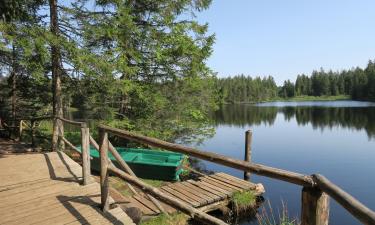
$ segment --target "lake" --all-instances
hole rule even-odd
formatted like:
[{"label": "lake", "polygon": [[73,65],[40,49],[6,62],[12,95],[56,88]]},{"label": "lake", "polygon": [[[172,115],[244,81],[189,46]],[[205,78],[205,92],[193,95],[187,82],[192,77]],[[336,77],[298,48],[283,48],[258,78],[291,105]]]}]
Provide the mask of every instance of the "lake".
[{"label": "lake", "polygon": [[[351,194],[371,209],[375,210],[375,103],[351,101],[314,101],[312,102],[281,102],[263,103],[255,105],[226,105],[212,115],[216,131],[215,135],[196,147],[239,159],[244,159],[244,140],[245,131],[251,129],[253,133],[252,154],[252,162],[305,174],[320,173]],[[288,211],[290,217],[299,218],[301,206],[301,187],[281,181],[274,180],[269,178],[252,175],[251,181],[264,184],[266,190],[265,199],[269,200],[277,216],[277,212],[282,210],[282,201],[286,203]],[[352,225],[360,223],[333,200],[331,198],[330,224],[339,225],[345,224]],[[207,162],[202,162],[206,169],[216,171],[221,171],[243,178],[243,172],[223,166]],[[257,221],[246,221],[241,224],[257,224]]]}]

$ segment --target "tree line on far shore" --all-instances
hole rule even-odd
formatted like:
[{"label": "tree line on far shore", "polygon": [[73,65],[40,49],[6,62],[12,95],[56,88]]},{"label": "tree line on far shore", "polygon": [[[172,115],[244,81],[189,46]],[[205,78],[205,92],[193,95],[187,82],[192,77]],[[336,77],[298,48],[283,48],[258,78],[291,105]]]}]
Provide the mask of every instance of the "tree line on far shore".
[{"label": "tree line on far shore", "polygon": [[356,100],[375,100],[375,62],[370,60],[364,69],[358,67],[348,70],[344,70],[335,72],[331,70],[327,71],[321,69],[318,71],[313,71],[310,76],[303,74],[297,76],[295,82],[288,80],[284,81],[283,85],[278,87],[275,82],[273,77],[269,76],[264,78],[257,77],[253,78],[249,76],[241,75],[224,78],[218,78],[216,83],[220,100],[225,103],[254,102],[273,100],[279,98],[289,98],[301,96],[332,96],[347,95]]}]

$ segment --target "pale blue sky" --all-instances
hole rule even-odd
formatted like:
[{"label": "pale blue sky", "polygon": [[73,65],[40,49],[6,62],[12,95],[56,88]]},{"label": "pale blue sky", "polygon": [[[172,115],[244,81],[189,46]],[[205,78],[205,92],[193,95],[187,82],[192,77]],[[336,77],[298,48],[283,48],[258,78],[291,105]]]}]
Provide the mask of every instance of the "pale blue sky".
[{"label": "pale blue sky", "polygon": [[209,23],[209,31],[216,34],[216,41],[213,54],[208,61],[209,66],[221,77],[243,73],[249,75],[273,75],[276,81],[280,85],[284,79],[295,79],[296,75],[302,73],[310,74],[315,69],[323,68],[336,70],[349,69],[354,66],[365,66],[369,59],[375,59],[375,0],[369,0],[281,0],[213,0],[211,7],[207,10],[197,14],[199,21]]}]

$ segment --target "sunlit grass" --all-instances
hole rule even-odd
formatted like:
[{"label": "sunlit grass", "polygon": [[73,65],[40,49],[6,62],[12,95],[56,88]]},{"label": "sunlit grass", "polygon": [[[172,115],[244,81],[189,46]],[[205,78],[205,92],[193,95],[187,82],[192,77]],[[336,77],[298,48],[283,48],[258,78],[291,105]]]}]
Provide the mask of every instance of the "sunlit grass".
[{"label": "sunlit grass", "polygon": [[300,221],[296,218],[291,218],[289,215],[286,204],[282,201],[282,207],[281,211],[275,212],[274,211],[269,201],[267,201],[267,206],[262,206],[261,210],[257,213],[256,217],[259,225],[301,225]]},{"label": "sunlit grass", "polygon": [[252,191],[241,191],[243,192],[237,191],[239,192],[235,192],[232,197],[232,201],[240,208],[246,208],[254,206],[256,202],[256,196],[254,192]]},{"label": "sunlit grass", "polygon": [[141,225],[186,225],[189,218],[187,215],[180,213],[173,213],[175,214],[171,214],[168,216],[165,214],[161,214],[158,216],[149,220],[142,222]]}]

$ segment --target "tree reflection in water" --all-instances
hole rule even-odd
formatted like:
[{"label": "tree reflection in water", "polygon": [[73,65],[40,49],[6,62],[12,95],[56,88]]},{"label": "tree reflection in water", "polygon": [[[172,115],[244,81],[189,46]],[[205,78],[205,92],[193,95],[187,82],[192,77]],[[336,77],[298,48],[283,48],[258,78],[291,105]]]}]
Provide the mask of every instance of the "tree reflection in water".
[{"label": "tree reflection in water", "polygon": [[212,120],[214,121],[214,125],[229,125],[241,127],[247,127],[253,125],[258,125],[262,124],[270,126],[273,125],[278,115],[283,115],[285,120],[288,121],[295,119],[299,126],[306,126],[311,124],[314,129],[319,129],[323,130],[329,128],[339,127],[358,130],[365,130],[369,138],[375,137],[375,107],[338,107],[334,106],[330,107],[324,106],[309,106],[305,105],[301,106],[263,106],[234,104],[232,105],[223,105],[220,110],[212,113]]}]

